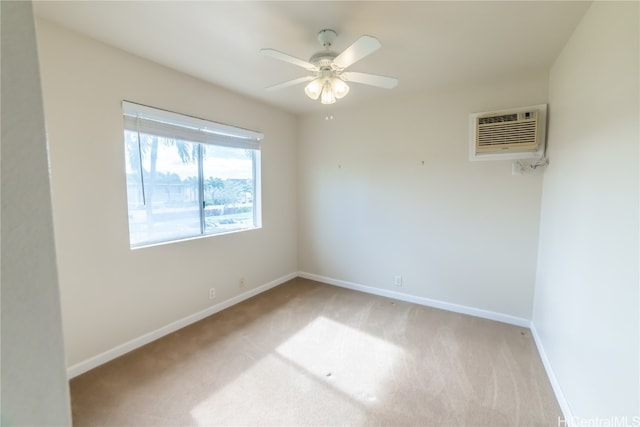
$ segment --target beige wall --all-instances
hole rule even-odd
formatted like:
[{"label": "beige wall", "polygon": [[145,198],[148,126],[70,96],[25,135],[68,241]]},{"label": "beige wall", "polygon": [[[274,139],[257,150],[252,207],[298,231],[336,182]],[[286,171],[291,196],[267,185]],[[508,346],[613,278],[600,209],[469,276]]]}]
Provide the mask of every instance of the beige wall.
[{"label": "beige wall", "polygon": [[[307,115],[301,118],[299,132],[299,270],[310,274],[369,287],[527,319],[531,316],[536,259],[542,175],[511,175],[511,161],[470,162],[468,149],[469,113],[546,103],[547,79],[545,71],[479,86],[456,88],[409,98],[388,97],[384,103],[346,110],[334,109],[334,119],[326,121],[323,114]],[[394,286],[394,275],[403,275],[402,288]]]},{"label": "beige wall", "polygon": [[1,190],[2,194],[1,281],[1,358],[0,387],[1,391],[0,424],[4,426],[64,426],[72,424],[66,375],[61,319],[60,297],[57,276],[47,150],[35,31],[31,2],[2,2],[0,6],[2,51],[2,104],[1,113],[2,137]]},{"label": "beige wall", "polygon": [[[541,218],[540,247],[533,322],[565,400],[565,406],[574,416],[585,419],[640,416],[639,287],[639,116],[639,8],[637,2],[594,2],[551,69],[549,94],[550,108],[549,150],[551,163],[544,177]],[[640,419],[627,418],[627,423],[638,423]]]},{"label": "beige wall", "polygon": [[[73,365],[205,309],[215,303],[235,297],[243,291],[263,285],[295,272],[297,260],[295,163],[296,159],[295,117],[291,115],[70,32],[45,21],[38,21],[38,33],[45,111],[51,154],[53,211],[62,301],[64,333],[69,366]],[[265,133],[262,155],[263,229],[134,250],[129,249],[121,103],[123,99]],[[210,286],[217,288],[217,298],[213,302],[208,298]],[[246,279],[247,289],[238,289],[241,276]]]}]

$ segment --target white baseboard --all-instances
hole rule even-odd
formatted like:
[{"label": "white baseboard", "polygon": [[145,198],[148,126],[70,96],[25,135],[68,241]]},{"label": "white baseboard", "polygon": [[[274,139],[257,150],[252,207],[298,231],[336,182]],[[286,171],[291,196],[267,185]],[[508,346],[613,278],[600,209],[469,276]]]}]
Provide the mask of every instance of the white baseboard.
[{"label": "white baseboard", "polygon": [[70,379],[108,362],[131,351],[198,321],[268,290],[297,277],[297,273],[290,273],[263,285],[252,289],[201,311],[178,320],[158,329],[136,338],[67,368],[67,377]]},{"label": "white baseboard", "polygon": [[575,418],[561,388],[561,387],[545,351],[544,347],[535,327],[535,325],[532,320],[530,327],[531,332],[539,353],[548,377],[552,386],[555,395],[564,417],[563,424],[557,424],[569,427],[576,427]]},{"label": "white baseboard", "polygon": [[304,278],[354,290],[385,297],[440,309],[501,322],[527,328],[530,328],[530,320],[510,315],[477,308],[437,300],[384,289],[376,288],[372,287],[304,272],[298,272],[298,276]]}]

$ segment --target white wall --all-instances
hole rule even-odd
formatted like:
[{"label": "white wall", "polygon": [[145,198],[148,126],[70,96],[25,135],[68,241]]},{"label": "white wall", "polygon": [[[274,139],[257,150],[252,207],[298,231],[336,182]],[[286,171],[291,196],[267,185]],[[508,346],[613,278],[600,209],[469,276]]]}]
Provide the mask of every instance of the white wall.
[{"label": "white wall", "polygon": [[31,2],[1,2],[2,76],[2,139],[1,189],[2,195],[1,282],[1,390],[0,423],[4,426],[71,425],[68,384],[66,380],[59,293],[56,266],[46,138],[34,24]]},{"label": "white wall", "polygon": [[[69,366],[74,365],[205,309],[215,303],[240,295],[239,278],[245,277],[248,290],[279,279],[297,271],[295,117],[291,115],[70,32],[49,22],[38,20],[38,29],[45,112],[51,148],[53,213],[59,264],[64,333]],[[135,250],[129,249],[121,103],[123,99],[265,133],[262,157],[263,229]],[[209,287],[217,287],[217,299],[212,301],[207,298]]]},{"label": "white wall", "polygon": [[533,323],[566,402],[564,410],[583,419],[629,416],[640,416],[639,289],[638,267],[639,219],[639,57],[638,2],[594,2],[551,69],[549,94],[550,110],[549,150],[551,163],[544,178],[541,219],[539,258]]},{"label": "white wall", "polygon": [[[384,103],[357,108],[332,110],[335,119],[327,121],[322,113],[301,118],[299,130],[299,266],[301,271],[322,277],[475,308],[527,319],[531,316],[535,274],[542,175],[512,176],[510,161],[472,162],[468,161],[468,117],[470,113],[546,103],[547,87],[546,71],[474,87],[458,88],[407,98],[394,98],[392,94]],[[395,275],[402,275],[404,282],[400,289],[393,285]]]}]

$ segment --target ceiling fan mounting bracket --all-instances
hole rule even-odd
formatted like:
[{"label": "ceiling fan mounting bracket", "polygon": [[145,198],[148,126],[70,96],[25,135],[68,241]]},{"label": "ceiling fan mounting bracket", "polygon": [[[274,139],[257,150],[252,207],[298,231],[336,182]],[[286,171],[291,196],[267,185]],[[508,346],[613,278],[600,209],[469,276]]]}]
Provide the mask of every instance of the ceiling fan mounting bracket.
[{"label": "ceiling fan mounting bracket", "polygon": [[337,36],[337,34],[334,30],[330,29],[324,29],[320,31],[319,32],[317,38],[321,45],[327,49],[330,47]]}]

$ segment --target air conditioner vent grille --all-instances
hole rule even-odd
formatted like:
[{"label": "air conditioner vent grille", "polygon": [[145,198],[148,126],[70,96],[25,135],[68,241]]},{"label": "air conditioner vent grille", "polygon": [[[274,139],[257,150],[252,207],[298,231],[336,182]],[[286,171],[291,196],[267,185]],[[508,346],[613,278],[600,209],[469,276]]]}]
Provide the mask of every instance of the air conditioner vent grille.
[{"label": "air conditioner vent grille", "polygon": [[[523,122],[495,124],[495,122],[488,126],[478,125],[478,147],[499,146],[507,144],[517,144],[520,146],[532,145],[533,146],[537,145],[536,137],[537,125],[536,121],[531,120]],[[494,119],[492,117],[488,119]]]}]

